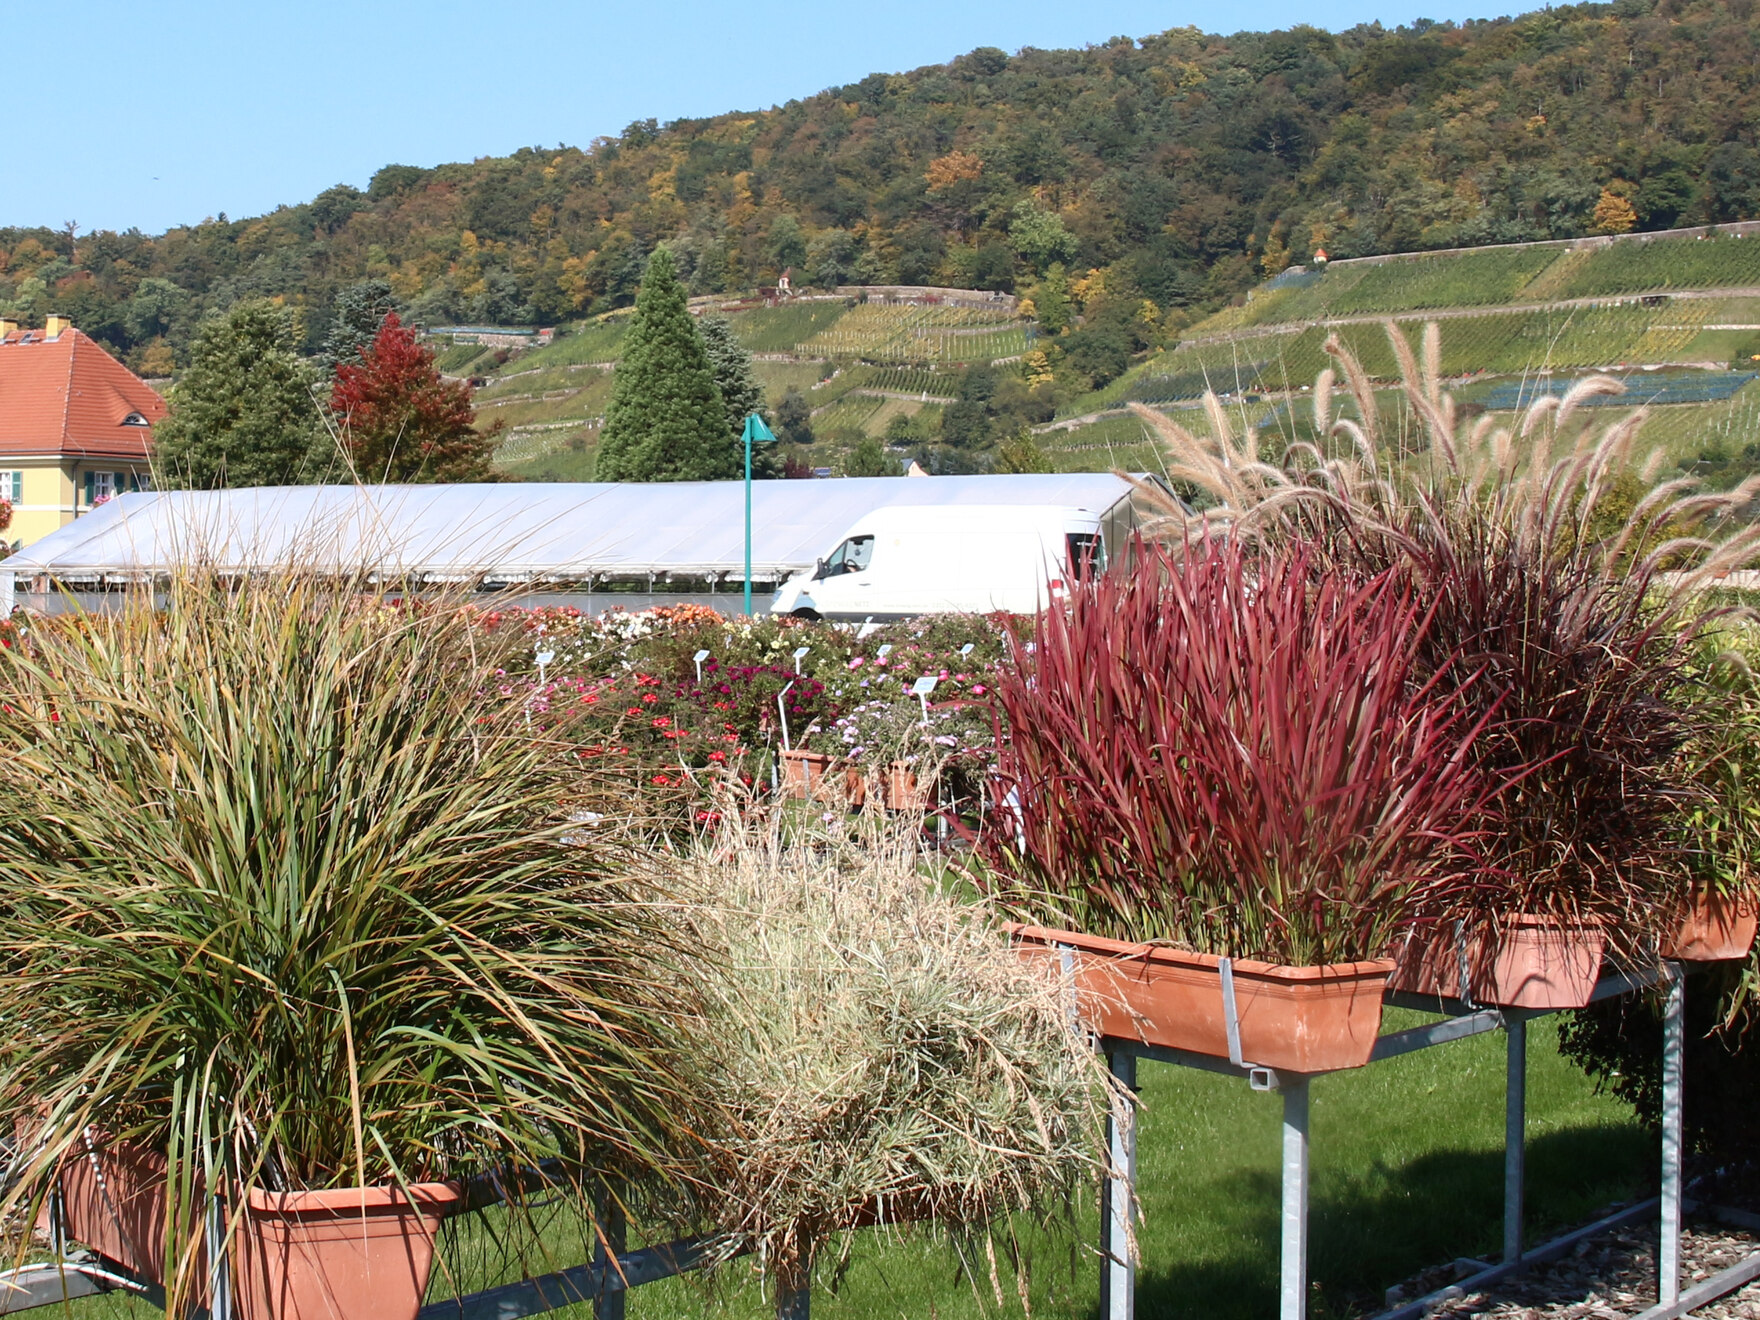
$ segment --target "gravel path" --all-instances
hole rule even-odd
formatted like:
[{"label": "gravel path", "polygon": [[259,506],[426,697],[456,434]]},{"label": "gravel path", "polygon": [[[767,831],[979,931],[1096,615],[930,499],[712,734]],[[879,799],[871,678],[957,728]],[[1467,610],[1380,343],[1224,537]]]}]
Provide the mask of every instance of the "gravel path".
[{"label": "gravel path", "polygon": [[[1656,1230],[1654,1224],[1615,1229],[1581,1244],[1571,1256],[1479,1290],[1445,1301],[1429,1313],[1434,1317],[1484,1317],[1488,1320],[1627,1320],[1656,1304],[1655,1274]],[[1683,1289],[1736,1264],[1760,1248],[1760,1234],[1701,1219],[1691,1220],[1683,1237]],[[1704,1320],[1760,1320],[1760,1280],[1691,1314]],[[1397,1299],[1389,1292],[1390,1305],[1441,1288],[1457,1275],[1452,1266],[1408,1280]]]}]

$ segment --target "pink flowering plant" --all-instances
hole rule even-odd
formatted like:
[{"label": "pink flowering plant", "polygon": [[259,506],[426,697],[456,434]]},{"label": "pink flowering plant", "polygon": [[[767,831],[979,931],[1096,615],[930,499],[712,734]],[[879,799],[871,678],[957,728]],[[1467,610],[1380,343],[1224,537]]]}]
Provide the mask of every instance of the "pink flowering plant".
[{"label": "pink flowering plant", "polygon": [[[769,782],[787,721],[787,743],[877,769],[898,761],[976,803],[993,764],[995,737],[989,695],[1006,660],[1006,632],[1002,620],[965,616],[937,616],[872,628],[771,617],[730,618],[696,604],[636,612],[610,611],[595,618],[572,608],[498,609],[478,615],[481,643],[497,664],[499,699],[522,704],[535,731],[557,739],[576,763],[632,781],[646,796],[702,812],[713,784],[730,775],[749,785]],[[938,680],[927,711],[911,689],[925,675]]]}]

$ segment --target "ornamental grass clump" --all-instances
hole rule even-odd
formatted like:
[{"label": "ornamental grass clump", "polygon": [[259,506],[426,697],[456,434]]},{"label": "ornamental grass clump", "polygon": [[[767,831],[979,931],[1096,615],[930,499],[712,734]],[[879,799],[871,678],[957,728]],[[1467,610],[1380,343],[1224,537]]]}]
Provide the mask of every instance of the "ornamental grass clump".
[{"label": "ornamental grass clump", "polygon": [[455,1179],[558,1160],[566,1184],[606,1168],[664,1172],[675,1144],[674,1081],[655,1062],[669,1047],[651,956],[667,939],[649,910],[632,902],[580,838],[555,751],[531,735],[520,704],[485,701],[491,678],[473,663],[467,615],[442,600],[414,610],[383,606],[337,584],[291,572],[232,584],[194,574],[173,580],[160,610],[144,594],[119,609],[36,626],[30,650],[0,651],[0,1021],[0,1109],[44,1116],[34,1142],[17,1157],[5,1209],[32,1199],[89,1126],[169,1158],[168,1309],[196,1296],[203,1185],[241,1206],[247,1193]]},{"label": "ornamental grass clump", "polygon": [[1426,671],[1449,683],[1443,667],[1465,660],[1479,676],[1458,697],[1484,727],[1471,750],[1476,765],[1502,785],[1498,805],[1501,827],[1483,844],[1500,882],[1455,897],[1431,916],[1490,929],[1526,916],[1603,929],[1619,957],[1638,961],[1652,954],[1660,915],[1674,915],[1687,870],[1683,833],[1694,805],[1705,800],[1682,756],[1709,713],[1686,682],[1694,623],[1682,621],[1652,595],[1645,572],[1608,573],[1559,532],[1549,549],[1525,543],[1518,524],[1481,503],[1427,504],[1396,539],[1358,541],[1355,555],[1408,573],[1433,612],[1423,658]]},{"label": "ornamental grass clump", "polygon": [[1294,441],[1273,461],[1252,429],[1236,435],[1219,401],[1207,398],[1212,435],[1200,438],[1161,414],[1138,412],[1168,447],[1172,474],[1200,490],[1209,504],[1200,515],[1162,499],[1163,519],[1151,529],[1177,551],[1200,526],[1266,547],[1314,544],[1341,573],[1400,575],[1431,615],[1417,674],[1450,689],[1484,732],[1473,742],[1472,759],[1497,790],[1501,826],[1479,841],[1491,884],[1461,891],[1426,913],[1435,920],[1484,930],[1530,917],[1598,928],[1626,961],[1653,959],[1694,882],[1694,830],[1716,785],[1693,769],[1688,749],[1703,742],[1715,708],[1687,678],[1692,657],[1719,612],[1705,608],[1704,588],[1760,555],[1760,524],[1736,516],[1760,493],[1760,477],[1727,492],[1704,492],[1694,478],[1656,479],[1667,457],[1659,447],[1639,463],[1633,453],[1649,410],[1640,407],[1602,426],[1589,405],[1625,390],[1614,378],[1591,375],[1560,395],[1543,392],[1510,424],[1488,412],[1468,426],[1441,381],[1439,330],[1427,325],[1418,352],[1391,322],[1387,325],[1410,427],[1391,424],[1359,359],[1335,336],[1328,342],[1352,416],[1339,406],[1332,368],[1320,374],[1312,394],[1312,442]]},{"label": "ornamental grass clump", "polygon": [[1422,673],[1429,616],[1411,588],[1392,572],[1360,577],[1321,571],[1317,554],[1300,545],[1260,556],[1237,541],[1204,540],[1178,553],[1142,545],[1134,572],[1110,574],[1073,592],[1066,608],[1049,610],[998,681],[995,704],[1010,736],[997,739],[1001,769],[993,827],[984,835],[985,882],[1023,921],[1134,941],[1162,940],[1197,951],[1298,966],[1376,959],[1419,909],[1462,901],[1481,881],[1474,849],[1492,823],[1485,808],[1491,786],[1475,768],[1468,747],[1481,728],[1454,694],[1476,681],[1470,668]]},{"label": "ornamental grass clump", "polygon": [[[1020,960],[982,907],[949,895],[926,867],[911,827],[885,826],[871,814],[850,828],[806,828],[783,838],[781,817],[754,824],[729,808],[722,831],[685,856],[656,856],[650,870],[662,889],[690,900],[677,910],[684,943],[698,951],[676,973],[702,1008],[680,1073],[713,1102],[700,1107],[718,1114],[693,1183],[715,1190],[700,1210],[708,1222],[756,1244],[776,1285],[788,1292],[803,1287],[833,1235],[870,1224],[920,1223],[941,1226],[982,1258],[964,1257],[967,1268],[996,1277],[987,1228],[1007,1228],[1009,1212],[1065,1213],[1091,1185],[1109,1091],[1088,1040],[1070,1024],[1068,990],[1048,968]],[[1024,1289],[1025,1262],[1017,1257],[1017,1280]]]}]

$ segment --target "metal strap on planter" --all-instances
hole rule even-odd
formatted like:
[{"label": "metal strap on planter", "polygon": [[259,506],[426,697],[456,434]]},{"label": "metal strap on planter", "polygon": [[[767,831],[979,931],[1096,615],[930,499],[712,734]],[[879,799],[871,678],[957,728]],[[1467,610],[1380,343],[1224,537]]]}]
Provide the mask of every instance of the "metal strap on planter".
[{"label": "metal strap on planter", "polygon": [[1232,958],[1223,957],[1217,962],[1224,1010],[1228,1060],[1237,1068],[1245,1068],[1241,1045],[1239,1020],[1232,968]]}]

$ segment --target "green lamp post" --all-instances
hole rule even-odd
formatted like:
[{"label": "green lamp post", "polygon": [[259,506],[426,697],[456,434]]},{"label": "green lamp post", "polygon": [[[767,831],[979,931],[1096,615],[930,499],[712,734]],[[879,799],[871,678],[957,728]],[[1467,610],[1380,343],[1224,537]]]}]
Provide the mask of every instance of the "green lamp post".
[{"label": "green lamp post", "polygon": [[753,412],[746,419],[743,432],[744,456],[745,503],[744,613],[749,616],[752,611],[751,579],[752,575],[752,526],[751,503],[752,475],[752,447],[755,442],[774,442],[776,438],[759,415]]}]

